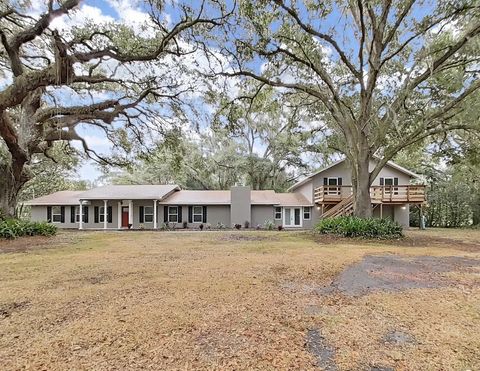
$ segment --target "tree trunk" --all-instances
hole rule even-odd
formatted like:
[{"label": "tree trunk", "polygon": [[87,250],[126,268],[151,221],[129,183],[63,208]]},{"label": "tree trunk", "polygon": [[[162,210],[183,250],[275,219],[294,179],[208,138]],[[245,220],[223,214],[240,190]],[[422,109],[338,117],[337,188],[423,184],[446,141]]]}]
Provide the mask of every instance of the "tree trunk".
[{"label": "tree trunk", "polygon": [[477,194],[475,198],[474,205],[473,203],[472,210],[473,212],[472,223],[475,227],[476,226],[480,225],[480,194]]},{"label": "tree trunk", "polygon": [[12,163],[4,163],[0,164],[0,173],[4,175],[0,179],[0,217],[15,217],[16,213],[17,198],[20,191],[23,186],[29,178],[26,174],[24,167],[25,163],[12,161]]},{"label": "tree trunk", "polygon": [[371,185],[369,168],[370,156],[366,153],[362,153],[361,156],[354,159],[355,163],[351,164],[352,177],[353,195],[354,199],[353,204],[354,215],[361,218],[368,218],[372,216],[372,209],[370,193],[370,187]]}]

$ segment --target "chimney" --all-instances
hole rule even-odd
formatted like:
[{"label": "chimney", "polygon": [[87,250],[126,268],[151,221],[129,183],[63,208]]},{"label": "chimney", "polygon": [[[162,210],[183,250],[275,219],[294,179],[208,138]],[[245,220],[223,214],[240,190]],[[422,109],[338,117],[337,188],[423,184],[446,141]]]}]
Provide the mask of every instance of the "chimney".
[{"label": "chimney", "polygon": [[231,222],[232,226],[235,224],[240,224],[243,226],[247,220],[251,224],[251,191],[249,186],[232,186],[231,189]]}]

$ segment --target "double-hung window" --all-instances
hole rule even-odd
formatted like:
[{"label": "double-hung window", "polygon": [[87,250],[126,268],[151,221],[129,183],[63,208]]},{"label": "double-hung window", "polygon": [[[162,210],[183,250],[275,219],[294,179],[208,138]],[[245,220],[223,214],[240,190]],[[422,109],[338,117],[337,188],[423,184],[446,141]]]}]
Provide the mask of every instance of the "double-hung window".
[{"label": "double-hung window", "polygon": [[80,208],[81,207],[77,206],[75,208],[75,222],[78,223],[80,222]]},{"label": "double-hung window", "polygon": [[327,185],[329,186],[328,190],[328,194],[335,195],[339,195],[341,194],[341,190],[340,186],[342,185],[342,178],[338,177],[329,177],[327,180]]},{"label": "double-hung window", "polygon": [[102,223],[104,222],[105,218],[105,210],[104,206],[100,206],[102,207],[99,207],[99,222]]},{"label": "double-hung window", "polygon": [[52,209],[52,222],[55,223],[61,223],[62,219],[61,210],[61,206],[53,206]]},{"label": "double-hung window", "polygon": [[154,218],[154,210],[153,206],[145,206],[144,209],[144,222],[148,223],[152,223]]},{"label": "double-hung window", "polygon": [[193,206],[192,214],[193,218],[193,223],[202,223],[203,221],[203,206]]},{"label": "double-hung window", "polygon": [[394,184],[394,178],[392,177],[385,177],[384,180],[384,185],[387,186],[393,186]]},{"label": "double-hung window", "polygon": [[275,207],[275,220],[281,220],[282,218],[282,208],[280,207]]},{"label": "double-hung window", "polygon": [[179,222],[178,221],[178,207],[176,206],[169,206],[168,209],[168,222],[175,223]]},{"label": "double-hung window", "polygon": [[310,220],[311,218],[311,207],[304,207],[303,210],[303,219],[306,220]]},{"label": "double-hung window", "polygon": [[396,195],[398,194],[398,187],[395,186],[398,185],[398,178],[392,177],[384,177],[386,178],[381,178],[381,185],[385,186],[385,188],[384,193],[389,194],[393,189],[393,194]]}]

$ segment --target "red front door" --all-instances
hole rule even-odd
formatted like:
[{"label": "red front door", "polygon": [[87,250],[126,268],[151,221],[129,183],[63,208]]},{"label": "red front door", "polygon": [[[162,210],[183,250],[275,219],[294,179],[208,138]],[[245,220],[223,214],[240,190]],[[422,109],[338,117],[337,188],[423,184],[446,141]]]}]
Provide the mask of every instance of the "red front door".
[{"label": "red front door", "polygon": [[128,207],[122,207],[122,227],[128,228],[129,220],[129,216]]}]

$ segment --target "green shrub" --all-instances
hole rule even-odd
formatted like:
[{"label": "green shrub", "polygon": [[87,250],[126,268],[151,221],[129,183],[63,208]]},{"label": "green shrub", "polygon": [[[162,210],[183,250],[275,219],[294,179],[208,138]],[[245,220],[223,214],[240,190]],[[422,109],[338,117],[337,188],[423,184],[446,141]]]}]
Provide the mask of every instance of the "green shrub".
[{"label": "green shrub", "polygon": [[54,225],[50,223],[46,222],[30,222],[30,225],[33,225],[34,235],[48,236],[52,236],[56,234],[57,232],[57,227]]},{"label": "green shrub", "polygon": [[389,219],[369,218],[365,219],[352,216],[343,216],[339,217],[322,219],[314,228],[316,232],[324,234],[332,234],[344,237],[355,237],[378,238],[398,238],[403,237],[403,229],[401,225]]},{"label": "green shrub", "polygon": [[269,230],[273,230],[275,228],[275,224],[273,220],[265,220],[264,225],[264,229]]},{"label": "green shrub", "polygon": [[56,226],[46,222],[33,222],[16,219],[11,219],[0,220],[0,238],[12,239],[23,236],[32,236],[36,235],[49,236],[56,234],[57,230]]}]

